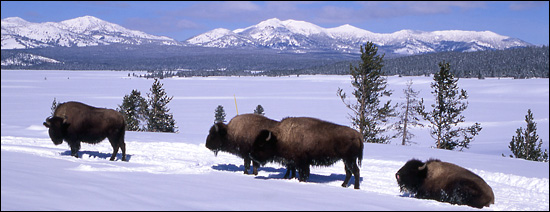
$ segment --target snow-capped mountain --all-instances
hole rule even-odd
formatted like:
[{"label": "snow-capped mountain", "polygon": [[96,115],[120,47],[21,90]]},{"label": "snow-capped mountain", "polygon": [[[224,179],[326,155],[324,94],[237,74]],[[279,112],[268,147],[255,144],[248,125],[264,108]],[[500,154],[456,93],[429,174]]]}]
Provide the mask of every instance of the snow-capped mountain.
[{"label": "snow-capped mountain", "polygon": [[359,53],[359,46],[369,41],[375,43],[382,52],[398,55],[409,55],[432,52],[455,51],[465,52],[492,49],[504,49],[532,45],[519,39],[501,35],[488,31],[467,31],[453,30],[428,32],[408,30],[402,30],[392,33],[375,33],[346,24],[338,27],[330,28],[324,28],[305,21],[289,20],[282,21],[276,18],[266,20],[252,26],[240,29],[232,30],[220,28],[198,35],[183,42],[179,42],[169,37],[150,35],[140,31],[126,29],[119,25],[107,22],[92,16],[85,16],[59,22],[32,23],[17,17],[6,18],[1,20],[1,49],[19,49],[62,46],[67,47],[75,46],[79,47],[115,44],[115,43],[136,45],[145,44],[174,45],[184,45],[223,48],[260,48],[303,53],[308,52],[322,52]]},{"label": "snow-capped mountain", "polygon": [[359,53],[359,46],[370,41],[387,52],[409,55],[413,54],[446,51],[474,51],[490,49],[504,49],[532,45],[516,38],[501,35],[488,31],[467,31],[453,30],[428,32],[408,30],[403,30],[392,33],[375,33],[346,24],[335,28],[323,28],[309,22],[292,20],[283,21],[274,18],[263,21],[256,25],[241,29],[231,30],[219,28],[197,36],[185,41],[188,44],[200,46],[225,48],[234,47],[251,46],[284,50],[299,50],[303,52],[324,50],[351,53]]},{"label": "snow-capped mountain", "polygon": [[14,49],[63,46],[66,47],[76,46],[80,47],[85,46],[107,45],[115,43],[132,44],[136,45],[150,43],[165,45],[182,45],[174,39],[167,37],[150,35],[140,31],[132,30],[127,29],[119,25],[107,22],[92,16],[85,16],[59,22],[32,23],[17,17],[6,18],[1,20],[1,49]]}]

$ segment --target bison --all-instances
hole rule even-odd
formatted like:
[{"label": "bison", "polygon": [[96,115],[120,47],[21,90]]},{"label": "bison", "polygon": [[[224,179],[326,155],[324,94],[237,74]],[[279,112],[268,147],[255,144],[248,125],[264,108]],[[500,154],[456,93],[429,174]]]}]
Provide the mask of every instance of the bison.
[{"label": "bison", "polygon": [[[254,140],[262,129],[270,129],[277,125],[278,121],[270,119],[262,115],[254,114],[241,114],[243,115],[238,115],[231,119],[227,125],[220,122],[214,124],[211,128],[207,137],[205,146],[209,149],[213,151],[216,156],[219,150],[220,151],[231,153],[244,159],[244,174],[248,174],[249,172],[251,160],[249,156]],[[253,174],[257,176],[258,172],[259,164],[254,162],[253,163]]]},{"label": "bison", "polygon": [[48,131],[51,139],[55,145],[59,145],[65,140],[71,148],[71,156],[78,157],[78,152],[81,146],[80,142],[95,144],[100,142],[106,138],[108,138],[113,148],[113,152],[110,159],[112,162],[115,158],[119,148],[122,150],[122,160],[126,162],[126,151],[124,139],[126,123],[122,114],[112,109],[98,108],[94,107],[78,102],[67,102],[58,105],[53,115],[47,118],[43,125],[50,129]]},{"label": "bison", "polygon": [[399,187],[402,192],[408,192],[418,198],[425,199],[433,199],[442,202],[448,202],[453,204],[464,205],[480,208],[494,204],[494,195],[492,189],[481,177],[466,169],[451,163],[443,162],[437,159],[430,159],[424,163],[416,159],[411,159],[395,174]]},{"label": "bison", "polygon": [[321,166],[329,166],[342,159],[345,165],[346,176],[342,186],[346,188],[353,172],[355,179],[354,188],[359,190],[360,171],[357,162],[361,165],[363,150],[363,142],[362,135],[355,130],[348,127],[339,125],[314,118],[304,117],[292,117],[283,119],[273,130],[263,130],[256,139],[251,154],[252,159],[261,164],[271,161],[278,162],[287,166],[288,170],[298,169],[300,181],[307,181],[310,173],[310,165]]}]

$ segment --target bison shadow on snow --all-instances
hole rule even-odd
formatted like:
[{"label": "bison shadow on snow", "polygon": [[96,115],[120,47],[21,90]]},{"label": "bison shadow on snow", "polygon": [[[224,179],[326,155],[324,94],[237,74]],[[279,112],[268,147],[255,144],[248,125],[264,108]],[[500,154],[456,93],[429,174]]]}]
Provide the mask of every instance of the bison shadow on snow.
[{"label": "bison shadow on snow", "polygon": [[[112,154],[110,153],[103,153],[96,151],[79,151],[77,156],[79,157],[77,158],[85,158],[87,154],[88,159],[89,158],[97,158],[106,159],[111,158]],[[67,151],[60,153],[60,155],[65,156],[72,156],[71,154],[71,150],[67,150]],[[121,160],[122,158],[122,153],[117,153],[115,160]],[[129,162],[132,156],[131,154],[126,154],[126,161]]]},{"label": "bison shadow on snow", "polygon": [[[259,179],[267,180],[272,179],[284,179],[283,176],[285,175],[287,168],[279,168],[269,167],[263,166],[258,169],[258,171],[262,171],[270,173],[266,176],[257,176],[254,178]],[[332,174],[328,176],[324,175],[320,175],[311,173],[308,182],[317,183],[328,183],[332,182],[341,181],[341,179],[345,177],[345,174]],[[244,165],[237,166],[233,164],[218,164],[212,166],[212,169],[220,171],[240,172],[244,169]],[[363,182],[363,177],[360,177],[360,181]],[[352,175],[352,182],[355,178]]]}]

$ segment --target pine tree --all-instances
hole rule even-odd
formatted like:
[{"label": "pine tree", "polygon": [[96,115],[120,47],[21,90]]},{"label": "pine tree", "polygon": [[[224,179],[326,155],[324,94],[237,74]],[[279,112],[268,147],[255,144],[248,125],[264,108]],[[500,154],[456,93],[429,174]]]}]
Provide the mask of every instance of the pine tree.
[{"label": "pine tree", "polygon": [[130,94],[123,97],[122,105],[119,105],[117,111],[123,114],[126,122],[126,131],[138,131],[145,130],[145,127],[141,127],[141,122],[145,122],[147,117],[148,109],[147,101],[142,97],[140,92],[136,90],[132,90]]},{"label": "pine tree", "polygon": [[54,99],[52,103],[51,110],[51,115],[53,116],[57,107],[59,103],[55,101],[57,100],[56,99],[54,96]]},{"label": "pine tree", "polygon": [[173,115],[168,111],[170,110],[166,105],[171,101],[173,97],[168,97],[165,91],[162,87],[164,85],[156,78],[150,90],[151,93],[147,93],[148,98],[149,112],[147,121],[147,125],[148,131],[159,132],[176,132],[175,120],[173,119]]},{"label": "pine tree", "polygon": [[213,122],[218,123],[223,123],[227,120],[225,120],[226,114],[222,105],[218,105],[216,109],[215,110],[215,121]]},{"label": "pine tree", "polygon": [[[469,149],[469,144],[482,128],[478,122],[468,128],[456,127],[459,123],[464,122],[464,116],[460,114],[467,108],[468,103],[464,102],[468,97],[466,90],[458,90],[458,77],[456,80],[450,70],[450,64],[443,61],[439,63],[440,71],[435,74],[433,78],[435,82],[430,85],[435,90],[431,92],[436,97],[435,104],[431,105],[433,109],[431,112],[425,112],[424,100],[422,99],[416,109],[419,114],[426,120],[430,122],[431,134],[436,141],[436,147],[440,149],[445,149],[452,150],[457,147]],[[464,139],[461,141],[458,139],[461,135]]]},{"label": "pine tree", "polygon": [[414,127],[418,126],[422,127],[424,126],[421,122],[420,124],[420,120],[417,116],[419,115],[415,108],[419,102],[417,98],[419,92],[412,89],[412,84],[413,84],[412,80],[407,82],[407,88],[403,90],[405,97],[405,102],[399,104],[400,108],[405,111],[398,114],[399,121],[396,124],[396,129],[399,133],[395,137],[402,137],[402,145],[405,145],[409,143],[413,143],[410,139],[415,136],[409,131],[410,127]]},{"label": "pine tree", "polygon": [[264,108],[260,105],[258,105],[254,111],[255,114],[264,115],[265,115],[264,110]]},{"label": "pine tree", "polygon": [[[516,130],[516,136],[513,136],[511,141],[508,147],[509,147],[513,154],[509,156],[528,160],[544,162],[548,162],[548,151],[546,148],[543,153],[541,147],[543,142],[539,137],[536,132],[536,124],[533,120],[533,115],[529,108],[525,117],[525,120],[527,124],[525,131],[521,127]],[[537,141],[539,141],[538,146]]]},{"label": "pine tree", "polygon": [[337,94],[348,108],[351,109],[353,114],[350,114],[350,118],[354,127],[363,135],[365,142],[374,143],[388,143],[391,138],[383,133],[389,129],[384,126],[390,117],[394,117],[395,106],[390,105],[391,101],[387,101],[383,106],[380,106],[380,98],[385,96],[390,97],[391,91],[386,90],[386,80],[383,76],[382,68],[384,55],[381,56],[377,54],[378,48],[372,42],[368,42],[365,46],[360,48],[361,54],[361,60],[358,67],[353,67],[350,63],[350,74],[352,78],[352,86],[356,89],[352,92],[356,100],[355,104],[346,100],[346,95],[341,88],[338,88]]}]

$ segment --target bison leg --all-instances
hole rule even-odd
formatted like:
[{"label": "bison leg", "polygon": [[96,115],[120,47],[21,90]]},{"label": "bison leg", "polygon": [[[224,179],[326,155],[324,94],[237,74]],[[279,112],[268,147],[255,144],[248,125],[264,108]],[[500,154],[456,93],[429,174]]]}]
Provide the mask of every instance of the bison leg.
[{"label": "bison leg", "polygon": [[77,158],[78,158],[78,151],[79,151],[81,146],[80,141],[76,141],[72,142],[67,142],[70,144],[71,152],[71,156],[73,156]]},{"label": "bison leg", "polygon": [[249,174],[250,165],[251,161],[251,159],[247,157],[245,157],[244,160],[244,174]]},{"label": "bison leg", "polygon": [[126,151],[124,139],[124,130],[121,135],[120,133],[118,136],[109,137],[109,140],[113,148],[113,152],[111,157],[110,160],[112,161],[115,159],[119,149],[120,148],[122,152],[122,161],[126,161]]},{"label": "bison leg", "polygon": [[354,189],[359,189],[360,187],[360,171],[358,166],[357,163],[354,162],[353,165],[353,172],[355,180],[354,185]]},{"label": "bison leg", "polygon": [[299,166],[298,170],[299,174],[299,180],[300,182],[304,182],[308,180],[310,174],[310,170],[309,165],[302,165],[304,166]]},{"label": "bison leg", "polygon": [[126,158],[126,151],[125,144],[123,141],[120,145],[120,146],[122,153],[122,161],[127,161]]},{"label": "bison leg", "polygon": [[253,167],[253,173],[254,175],[258,175],[258,169],[260,165],[260,164],[254,161],[252,161]]},{"label": "bison leg", "polygon": [[111,141],[112,148],[113,146],[113,151],[112,155],[110,159],[112,162],[116,157],[116,153],[117,155],[119,147],[118,143],[112,142]]},{"label": "bison leg", "polygon": [[[287,169],[285,174],[283,178],[286,179],[292,179],[296,177],[296,169],[294,165],[287,165],[286,169]],[[290,173],[291,171],[292,173],[292,174],[290,178],[289,178],[288,177]]]},{"label": "bison leg", "polygon": [[354,160],[351,161],[353,162],[348,161],[344,161],[345,166],[346,176],[344,181],[342,185],[342,187],[347,187],[352,174],[354,175],[354,189],[359,189],[360,172],[358,167]]}]

